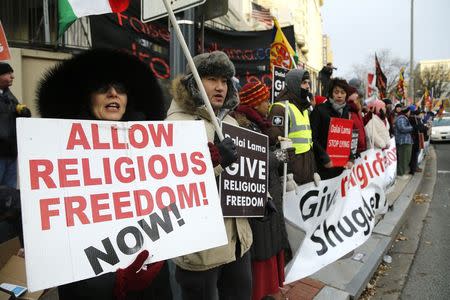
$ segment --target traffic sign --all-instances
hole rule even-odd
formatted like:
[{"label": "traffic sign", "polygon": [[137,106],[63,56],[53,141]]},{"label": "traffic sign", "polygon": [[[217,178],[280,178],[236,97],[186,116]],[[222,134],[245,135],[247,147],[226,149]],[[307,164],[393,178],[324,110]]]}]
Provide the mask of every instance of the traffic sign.
[{"label": "traffic sign", "polygon": [[[167,11],[162,0],[141,0],[141,18],[143,22],[148,22],[164,17],[168,15]],[[171,0],[170,4],[174,13],[175,13],[197,6],[202,4],[206,2],[206,0]]]}]

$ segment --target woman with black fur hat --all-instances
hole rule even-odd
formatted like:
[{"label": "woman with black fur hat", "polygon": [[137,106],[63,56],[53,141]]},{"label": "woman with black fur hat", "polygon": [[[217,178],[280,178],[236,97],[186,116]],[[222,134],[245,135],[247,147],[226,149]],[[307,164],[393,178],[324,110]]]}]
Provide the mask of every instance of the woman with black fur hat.
[{"label": "woman with black fur hat", "polygon": [[[163,120],[165,116],[164,102],[161,90],[149,67],[142,63],[135,57],[125,53],[112,50],[100,49],[87,51],[57,65],[45,74],[39,85],[37,92],[38,109],[42,117],[47,118],[128,121]],[[58,287],[59,296],[60,300],[71,299],[171,299],[168,270],[166,262],[160,262],[148,265],[146,270],[140,270],[149,253],[145,249],[129,267],[110,273]]]}]

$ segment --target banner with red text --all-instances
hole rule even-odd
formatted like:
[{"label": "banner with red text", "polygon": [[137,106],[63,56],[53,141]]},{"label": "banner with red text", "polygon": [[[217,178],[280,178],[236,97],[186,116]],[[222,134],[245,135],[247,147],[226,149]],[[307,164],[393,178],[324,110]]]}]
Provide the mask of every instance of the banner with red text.
[{"label": "banner with red text", "polygon": [[[140,18],[141,14],[141,1],[131,0],[128,9],[120,13],[89,16],[90,23],[92,44],[92,48],[115,48],[132,54],[148,65],[163,86],[169,89],[165,80],[175,76],[170,75],[170,60],[169,55],[170,35],[166,18],[151,22],[143,23]],[[197,48],[194,54],[219,50],[225,52],[236,68],[236,76],[242,86],[249,82],[262,81],[268,86],[272,85],[271,69],[269,69],[271,44],[274,38],[272,29],[260,31],[247,31],[223,30],[206,26],[204,34],[204,45],[202,49],[202,41],[198,38]],[[287,26],[282,28],[284,34],[291,45],[295,45],[294,26]],[[196,32],[196,36],[200,37],[200,32]]]},{"label": "banner with red text", "polygon": [[340,167],[345,166],[348,161],[351,152],[352,138],[352,134],[353,122],[352,120],[337,118],[331,118],[329,128],[326,151],[330,158],[332,162],[334,167]]},{"label": "banner with red text", "polygon": [[226,244],[227,240],[214,173],[207,144],[207,137],[203,123],[198,121],[170,122],[122,122],[20,118],[17,123],[21,198],[28,288],[33,291],[89,278],[128,266],[142,250],[147,249],[151,253],[150,263]]},{"label": "banner with red text", "polygon": [[[395,140],[392,138],[390,148],[386,150],[372,149],[361,153],[361,157],[356,160],[352,169],[344,171],[340,176],[330,179],[321,181],[317,188],[313,182],[297,187],[295,191],[287,192],[283,202],[283,209],[286,221],[293,229],[293,233],[288,236],[291,245],[301,244],[298,249],[293,249],[294,253],[293,258],[286,268],[286,284],[308,276],[314,273],[348,253],[362,244],[369,238],[375,225],[375,215],[386,213],[388,206],[385,193],[395,182],[397,160],[396,155]],[[306,233],[303,241],[290,240],[299,235],[294,231]]]}]

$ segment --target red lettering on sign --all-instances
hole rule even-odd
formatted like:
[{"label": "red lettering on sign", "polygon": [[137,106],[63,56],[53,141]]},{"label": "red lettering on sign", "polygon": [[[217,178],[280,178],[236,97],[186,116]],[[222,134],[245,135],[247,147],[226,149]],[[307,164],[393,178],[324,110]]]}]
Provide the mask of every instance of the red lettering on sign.
[{"label": "red lettering on sign", "polygon": [[110,144],[107,142],[102,142],[100,141],[98,124],[91,124],[92,138],[93,145],[93,149],[110,149]]},{"label": "red lettering on sign", "polygon": [[[166,160],[164,156],[160,155],[153,155],[149,158],[148,165],[148,169],[150,173],[151,176],[156,179],[163,179],[167,177],[168,171],[168,165]],[[161,169],[158,172],[157,169]],[[159,165],[158,167],[156,166]]]},{"label": "red lettering on sign", "polygon": [[85,158],[83,158],[81,159],[82,163],[82,171],[84,183],[85,186],[95,185],[99,185],[102,184],[102,179],[100,178],[93,178],[91,175],[91,173],[89,159]]},{"label": "red lettering on sign", "polygon": [[[84,224],[89,224],[89,220],[86,215],[84,211],[86,208],[87,204],[85,198],[81,196],[74,196],[72,197],[65,197],[64,200],[65,205],[66,217],[67,226],[70,227],[75,225],[74,222],[74,217],[77,216],[81,223]],[[75,204],[79,204],[76,207]]]},{"label": "red lettering on sign", "polygon": [[[43,181],[48,188],[56,188],[56,184],[50,176],[53,171],[53,165],[51,161],[43,159],[41,160],[30,160],[29,162],[30,176],[31,190],[40,189],[39,180],[40,177]],[[44,169],[39,170],[41,166]]]},{"label": "red lettering on sign", "polygon": [[95,223],[99,222],[103,222],[112,220],[112,216],[110,213],[104,214],[99,213],[103,210],[109,210],[110,208],[109,202],[107,201],[104,203],[100,203],[101,200],[106,200],[110,199],[108,193],[102,193],[100,194],[95,194],[91,195],[90,200],[91,200],[92,216],[92,221]]},{"label": "red lettering on sign", "polygon": [[84,149],[91,149],[88,141],[83,129],[82,125],[79,123],[73,123],[71,129],[69,136],[68,141],[66,148],[68,150],[72,150],[77,146],[81,146],[83,150]]},{"label": "red lettering on sign", "polygon": [[194,174],[198,175],[202,175],[205,174],[206,170],[206,164],[203,159],[205,158],[201,152],[192,152],[190,156],[191,161],[196,167],[191,168]]},{"label": "red lettering on sign", "polygon": [[[130,130],[128,132],[129,140],[130,144],[133,148],[140,149],[144,148],[148,145],[149,141],[149,137],[148,132],[145,127],[144,125],[138,124],[134,124]],[[141,135],[142,140],[139,143],[136,138],[136,134],[139,132]]]},{"label": "red lettering on sign", "polygon": [[[169,206],[171,203],[175,203],[176,201],[175,194],[173,190],[170,187],[166,186],[161,186],[156,192],[156,193],[155,197],[157,205],[159,209],[162,209]],[[166,194],[169,200],[169,203],[165,204],[164,203],[163,195]]]},{"label": "red lettering on sign", "polygon": [[125,198],[130,196],[130,194],[127,190],[126,192],[116,192],[112,194],[114,205],[115,215],[116,219],[132,218],[134,214],[130,211],[123,211],[123,209],[127,207],[131,207],[131,203],[128,199],[128,201],[123,201],[120,199]]},{"label": "red lettering on sign", "polygon": [[59,204],[60,202],[59,198],[49,198],[47,199],[41,199],[39,202],[40,206],[41,226],[42,230],[49,230],[50,228],[50,217],[53,216],[59,216],[59,211],[58,209],[54,210],[50,210],[49,206]]},{"label": "red lettering on sign", "polygon": [[[135,190],[133,194],[135,202],[137,216],[142,216],[147,215],[153,212],[154,207],[154,203],[153,198],[151,194],[148,190]],[[146,207],[143,207],[144,202],[147,204]]]},{"label": "red lettering on sign", "polygon": [[60,159],[57,161],[58,167],[59,183],[60,187],[75,187],[80,186],[80,180],[69,180],[68,177],[70,175],[77,175],[79,171],[75,168],[68,168],[68,166],[73,165],[77,166],[77,159]]},{"label": "red lettering on sign", "polygon": [[115,149],[127,149],[128,147],[129,146],[125,143],[119,141],[118,133],[118,129],[115,127],[111,127],[112,144],[112,148]]},{"label": "red lettering on sign", "polygon": [[[123,183],[130,183],[135,180],[135,171],[133,167],[132,168],[133,161],[128,157],[119,157],[116,161],[114,165],[114,168],[115,174],[118,180]],[[124,173],[128,176],[125,176],[122,172],[122,167],[123,163],[131,167],[128,167],[124,168]]]}]

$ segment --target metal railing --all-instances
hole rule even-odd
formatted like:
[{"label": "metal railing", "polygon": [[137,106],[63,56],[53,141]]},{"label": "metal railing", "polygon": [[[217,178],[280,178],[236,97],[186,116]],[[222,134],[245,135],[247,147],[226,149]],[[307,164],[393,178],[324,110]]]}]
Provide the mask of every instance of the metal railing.
[{"label": "metal railing", "polygon": [[9,44],[13,47],[36,48],[40,49],[51,48],[89,48],[91,44],[89,24],[88,18],[81,19],[74,23],[64,35],[62,39],[58,37],[58,23],[57,0],[0,0],[0,18]]}]

